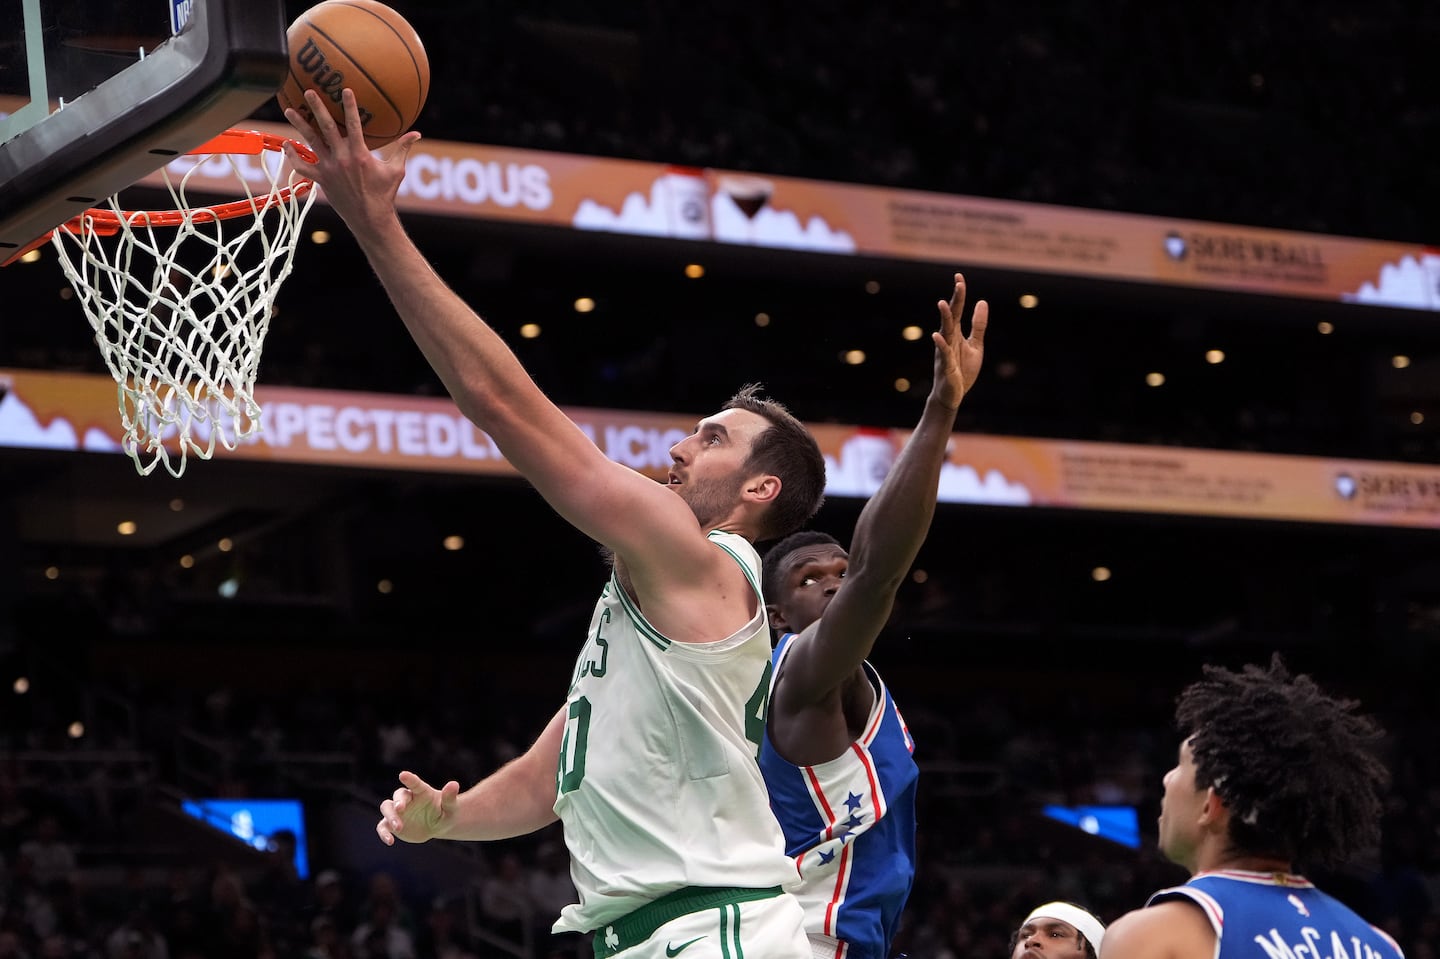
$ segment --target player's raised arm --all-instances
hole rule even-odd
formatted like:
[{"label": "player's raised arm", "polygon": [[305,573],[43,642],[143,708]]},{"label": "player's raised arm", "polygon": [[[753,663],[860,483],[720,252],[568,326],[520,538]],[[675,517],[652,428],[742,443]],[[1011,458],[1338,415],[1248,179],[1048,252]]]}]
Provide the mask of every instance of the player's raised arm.
[{"label": "player's raised arm", "polygon": [[977,378],[982,363],[989,304],[982,300],[975,304],[969,336],[960,329],[967,294],[963,276],[957,273],[951,300],[938,302],[941,327],[935,334],[934,381],[920,421],[876,493],[867,502],[856,522],[845,580],[824,613],[795,644],[787,659],[782,687],[789,706],[818,701],[856,673],[888,619],[896,593],[926,537],[934,512],[940,475],[958,406]]},{"label": "player's raised arm", "polygon": [[[608,459],[538,387],[502,338],[462,301],[435,272],[403,229],[394,200],[405,171],[405,159],[420,134],[408,132],[381,158],[365,147],[352,91],[342,93],[347,127],[342,131],[312,90],[305,93],[312,117],[288,109],[285,116],[317,154],[311,171],[329,202],[350,227],[405,325],[463,413],[494,440],[507,458],[568,522],[625,557],[640,550],[664,554],[677,576],[712,561],[692,515],[680,499],[643,475]],[[288,146],[290,161],[304,168],[305,162]]]},{"label": "player's raised arm", "polygon": [[[890,615],[896,594],[929,529],[958,404],[978,375],[989,310],[983,301],[976,305],[969,337],[961,333],[966,284],[956,273],[951,300],[939,302],[940,330],[934,334],[934,381],[918,426],[857,520],[851,553],[823,530],[804,530],[782,539],[764,555],[764,592],[778,640],[772,652],[771,696],[758,758],[773,810],[784,833],[787,851],[799,874],[808,935],[815,955],[889,956],[893,951],[894,917],[903,911],[915,876],[916,746],[888,687],[867,657]],[[832,892],[848,888],[843,903]]]}]

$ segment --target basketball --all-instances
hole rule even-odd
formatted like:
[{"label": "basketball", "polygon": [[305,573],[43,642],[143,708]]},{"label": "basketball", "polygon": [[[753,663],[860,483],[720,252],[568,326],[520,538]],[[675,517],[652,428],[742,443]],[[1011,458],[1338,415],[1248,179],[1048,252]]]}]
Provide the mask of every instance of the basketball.
[{"label": "basketball", "polygon": [[348,86],[354,91],[367,146],[374,150],[402,136],[415,122],[427,98],[430,80],[429,62],[419,35],[401,14],[377,0],[325,0],[302,13],[287,30],[290,71],[276,98],[282,109],[293,107],[308,116],[303,90],[314,89],[321,95],[343,132],[342,90]]}]

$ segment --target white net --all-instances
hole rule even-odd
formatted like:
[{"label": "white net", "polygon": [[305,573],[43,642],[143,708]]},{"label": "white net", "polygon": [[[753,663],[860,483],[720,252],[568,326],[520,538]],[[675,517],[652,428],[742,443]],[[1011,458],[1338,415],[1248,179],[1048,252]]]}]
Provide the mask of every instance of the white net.
[{"label": "white net", "polygon": [[[261,428],[261,410],[254,397],[256,376],[278,289],[290,272],[302,224],[316,196],[310,181],[294,171],[279,150],[282,138],[232,132],[196,151],[171,163],[160,174],[175,206],[172,211],[126,212],[112,196],[106,209],[93,209],[54,232],[52,239],[64,272],[84,308],[105,361],[117,383],[123,447],[143,476],[162,464],[173,476],[181,476],[190,455],[209,460],[218,444],[232,450]],[[211,193],[218,177],[247,199],[211,206],[191,204],[188,195],[194,179]]]}]

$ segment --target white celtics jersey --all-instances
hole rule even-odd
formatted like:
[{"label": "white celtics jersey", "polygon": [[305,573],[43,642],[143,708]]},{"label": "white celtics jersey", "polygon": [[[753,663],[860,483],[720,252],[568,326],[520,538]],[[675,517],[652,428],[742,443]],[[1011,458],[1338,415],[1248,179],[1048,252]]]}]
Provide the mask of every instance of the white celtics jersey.
[{"label": "white celtics jersey", "polygon": [[[751,622],[729,638],[702,644],[671,642],[648,623],[613,574],[594,610],[587,642],[578,659],[567,700],[568,716],[561,752],[554,809],[562,821],[580,903],[565,907],[554,931],[587,931],[600,927],[665,894],[687,886],[768,887],[796,882],[795,865],[785,856],[782,835],[770,809],[756,757],[761,739],[771,671],[768,624],[762,602]],[[759,598],[759,557],[748,541],[734,534],[712,530],[709,539],[736,559]]]}]

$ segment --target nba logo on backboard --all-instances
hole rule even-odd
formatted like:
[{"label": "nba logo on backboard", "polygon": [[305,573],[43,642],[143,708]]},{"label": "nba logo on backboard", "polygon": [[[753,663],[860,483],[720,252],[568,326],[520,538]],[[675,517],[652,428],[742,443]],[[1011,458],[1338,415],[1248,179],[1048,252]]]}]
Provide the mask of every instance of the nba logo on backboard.
[{"label": "nba logo on backboard", "polygon": [[195,0],[171,0],[171,19],[172,35],[177,35],[186,25],[190,18]]}]

